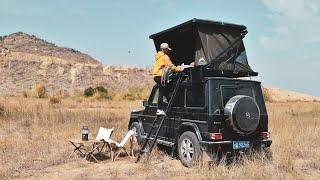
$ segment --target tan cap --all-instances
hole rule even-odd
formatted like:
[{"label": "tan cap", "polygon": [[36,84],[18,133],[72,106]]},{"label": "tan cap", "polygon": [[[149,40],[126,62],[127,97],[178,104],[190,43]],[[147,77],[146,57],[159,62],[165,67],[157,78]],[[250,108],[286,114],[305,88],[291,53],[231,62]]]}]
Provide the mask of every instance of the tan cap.
[{"label": "tan cap", "polygon": [[167,43],[161,43],[160,48],[161,49],[165,49],[172,50]]}]

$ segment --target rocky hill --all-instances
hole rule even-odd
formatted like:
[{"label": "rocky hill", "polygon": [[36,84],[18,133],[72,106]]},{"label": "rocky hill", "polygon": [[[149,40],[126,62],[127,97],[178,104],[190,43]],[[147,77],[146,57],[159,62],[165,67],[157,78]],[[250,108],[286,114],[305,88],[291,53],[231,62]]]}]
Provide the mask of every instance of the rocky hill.
[{"label": "rocky hill", "polygon": [[0,94],[9,94],[20,93],[27,90],[32,90],[36,84],[44,84],[50,92],[64,90],[72,93],[76,90],[82,90],[86,87],[100,85],[107,87],[107,88],[122,89],[132,86],[142,86],[151,83],[152,79],[150,74],[150,70],[146,68],[134,68],[118,66],[103,66],[100,62],[88,55],[73,49],[69,48],[60,47],[34,36],[19,32],[6,36],[0,37]]},{"label": "rocky hill", "polygon": [[[131,86],[143,86],[153,83],[151,76],[150,68],[142,68],[115,66],[107,66],[103,65],[98,61],[90,56],[73,49],[69,48],[60,47],[39,38],[33,35],[30,35],[20,32],[0,37],[0,94],[13,94],[20,93],[24,91],[32,90],[36,84],[41,84],[45,85],[49,92],[61,91],[62,90],[67,91],[71,94],[78,90],[81,91],[87,87],[100,85],[112,89],[125,89]],[[320,97],[316,97],[300,93],[292,92],[276,88],[265,88],[270,102],[303,101],[320,101]]]},{"label": "rocky hill", "polygon": [[[67,60],[70,62],[79,63],[100,64],[101,63],[88,55],[71,48],[66,48],[57,46],[44,40],[40,39],[33,35],[29,35],[21,32],[17,32],[4,37],[0,37],[0,48],[4,50],[2,50],[2,54],[6,54],[6,50],[10,52],[14,55],[18,52],[18,55],[24,54],[31,55],[35,55],[45,57],[50,57],[62,59]],[[24,57],[19,57],[22,58]]]}]

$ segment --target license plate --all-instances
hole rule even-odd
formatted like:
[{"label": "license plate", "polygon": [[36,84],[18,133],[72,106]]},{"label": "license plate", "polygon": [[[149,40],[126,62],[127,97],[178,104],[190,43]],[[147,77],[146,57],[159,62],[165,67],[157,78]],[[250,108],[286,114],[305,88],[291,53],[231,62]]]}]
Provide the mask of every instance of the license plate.
[{"label": "license plate", "polygon": [[233,141],[233,149],[238,149],[249,148],[250,146],[250,142],[248,141]]}]

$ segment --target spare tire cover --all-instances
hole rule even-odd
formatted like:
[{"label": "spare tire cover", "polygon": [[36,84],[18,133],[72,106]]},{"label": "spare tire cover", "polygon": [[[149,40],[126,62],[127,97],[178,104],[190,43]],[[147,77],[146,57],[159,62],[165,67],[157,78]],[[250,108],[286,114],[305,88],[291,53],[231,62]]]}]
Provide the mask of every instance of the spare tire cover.
[{"label": "spare tire cover", "polygon": [[248,96],[242,95],[238,95],[229,99],[224,109],[224,114],[228,116],[228,121],[233,128],[233,130],[239,133],[244,134],[249,134],[255,131],[259,124],[260,118],[260,110],[257,104],[253,98]]}]

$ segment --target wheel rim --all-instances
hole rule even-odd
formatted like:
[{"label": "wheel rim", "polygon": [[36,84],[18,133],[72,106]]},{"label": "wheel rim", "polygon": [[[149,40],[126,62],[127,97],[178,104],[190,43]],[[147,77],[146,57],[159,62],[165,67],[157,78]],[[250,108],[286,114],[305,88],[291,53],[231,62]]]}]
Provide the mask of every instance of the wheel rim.
[{"label": "wheel rim", "polygon": [[194,148],[193,144],[190,139],[186,138],[182,140],[181,149],[182,159],[183,157],[186,161],[190,162],[188,161],[191,161],[194,155]]},{"label": "wheel rim", "polygon": [[138,136],[137,132],[137,128],[136,127],[132,127],[131,129],[134,133],[133,136],[135,139],[136,140],[137,140],[137,136]]}]

